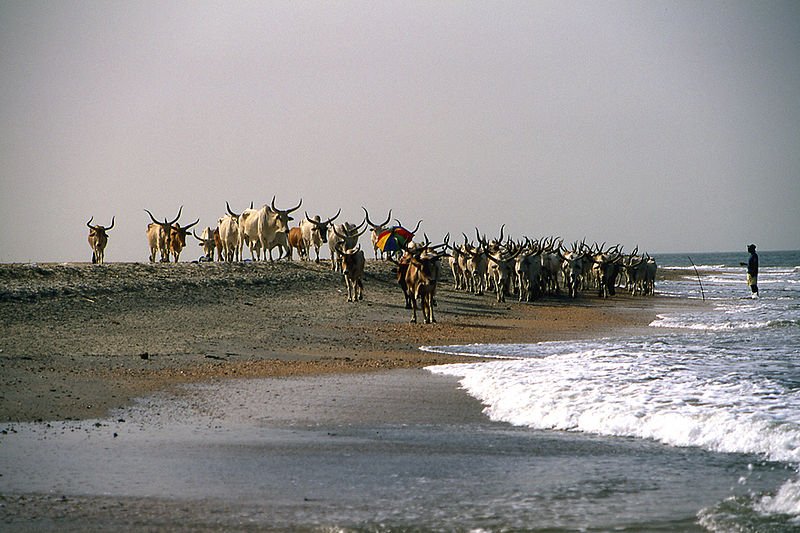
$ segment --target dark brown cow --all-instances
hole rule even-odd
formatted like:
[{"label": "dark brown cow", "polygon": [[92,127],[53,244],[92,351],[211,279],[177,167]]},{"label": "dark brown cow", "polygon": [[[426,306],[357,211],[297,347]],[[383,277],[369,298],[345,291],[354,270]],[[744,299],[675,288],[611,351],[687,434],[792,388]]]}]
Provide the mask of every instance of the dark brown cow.
[{"label": "dark brown cow", "polygon": [[402,264],[407,263],[405,267],[405,288],[407,303],[410,298],[412,313],[411,323],[417,323],[417,308],[419,300],[422,309],[425,323],[436,323],[434,313],[436,285],[440,275],[440,258],[448,254],[436,251],[436,248],[447,247],[447,238],[444,244],[431,247],[430,242],[426,237],[425,244],[412,247],[407,246],[405,255],[398,267],[398,271],[402,270]]},{"label": "dark brown cow", "polygon": [[363,299],[363,278],[365,263],[365,256],[359,244],[356,248],[344,250],[341,246],[337,249],[340,259],[342,272],[344,276],[348,292],[348,302],[355,302]]},{"label": "dark brown cow", "polygon": [[112,215],[112,221],[110,226],[106,227],[99,225],[92,225],[93,217],[86,223],[89,229],[88,241],[93,253],[92,254],[92,264],[104,264],[104,253],[108,240],[107,231],[114,227],[115,220]]},{"label": "dark brown cow", "polygon": [[170,232],[169,243],[169,250],[172,254],[174,258],[174,262],[177,263],[181,252],[186,245],[186,238],[190,228],[199,223],[199,217],[196,221],[186,226],[182,226],[176,222],[172,224]]}]

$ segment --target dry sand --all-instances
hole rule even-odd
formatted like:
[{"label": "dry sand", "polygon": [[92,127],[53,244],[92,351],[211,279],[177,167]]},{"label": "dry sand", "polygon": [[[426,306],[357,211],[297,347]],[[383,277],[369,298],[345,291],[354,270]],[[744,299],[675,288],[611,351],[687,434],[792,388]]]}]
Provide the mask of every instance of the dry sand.
[{"label": "dry sand", "polygon": [[619,335],[646,327],[664,308],[688,304],[665,298],[620,295],[606,301],[587,293],[575,300],[552,297],[528,305],[514,300],[497,304],[493,294],[478,296],[453,290],[449,275],[439,284],[435,325],[412,324],[389,262],[367,261],[364,301],[348,304],[341,275],[329,271],[329,262],[281,262],[269,263],[218,264],[214,263],[153,264],[113,263],[102,266],[82,264],[0,265],[0,422],[98,418],[136,398],[183,383],[242,377],[277,377],[421,367],[460,359],[417,350],[419,346],[484,342],[531,342]]}]

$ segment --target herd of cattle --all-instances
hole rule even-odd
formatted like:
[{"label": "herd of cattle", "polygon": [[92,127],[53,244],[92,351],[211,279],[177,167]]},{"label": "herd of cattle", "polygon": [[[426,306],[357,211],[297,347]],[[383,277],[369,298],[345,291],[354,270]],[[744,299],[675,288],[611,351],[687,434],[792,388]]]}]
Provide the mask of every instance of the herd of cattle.
[{"label": "herd of cattle", "polygon": [[[597,290],[601,297],[613,296],[619,281],[632,294],[653,294],[657,264],[648,254],[638,254],[638,248],[629,254],[623,253],[621,246],[589,245],[584,242],[565,247],[562,240],[551,237],[539,240],[527,238],[517,241],[504,237],[502,226],[498,238],[489,240],[476,229],[476,241],[471,241],[465,233],[461,244],[451,243],[449,233],[441,244],[432,245],[426,235],[423,242],[395,238],[402,248],[385,254],[379,245],[378,237],[401,227],[399,222],[390,227],[391,211],[385,221],[377,224],[372,222],[366,209],[361,223],[335,223],[342,210],[328,218],[305,216],[296,227],[289,227],[292,213],[300,209],[302,202],[290,209],[277,209],[274,196],[270,204],[235,213],[226,201],[227,213],[219,219],[216,228],[206,227],[200,236],[191,230],[205,252],[202,260],[230,262],[243,260],[243,249],[248,246],[252,261],[273,260],[273,250],[278,247],[278,257],[292,260],[294,250],[302,260],[309,260],[313,248],[316,262],[320,262],[320,249],[327,243],[330,253],[332,270],[343,272],[350,302],[362,300],[365,255],[357,241],[369,229],[375,257],[391,261],[397,265],[397,281],[405,295],[406,307],[412,310],[412,322],[416,322],[418,304],[422,309],[425,323],[435,322],[434,313],[436,284],[440,278],[442,259],[447,259],[454,279],[454,288],[480,295],[487,291],[495,291],[497,302],[503,302],[508,295],[517,294],[519,301],[530,302],[544,295],[558,295],[563,289],[574,299],[581,290]],[[175,219],[159,221],[149,210],[145,210],[152,220],[146,230],[150,262],[155,262],[158,255],[161,262],[178,261],[190,230],[199,223],[199,219],[185,226],[178,223],[182,210],[181,206]],[[114,225],[114,217],[110,226],[92,225],[93,217],[87,222],[93,263],[103,264],[109,231]],[[413,231],[403,230],[405,234],[414,236],[420,228],[418,222]]]}]

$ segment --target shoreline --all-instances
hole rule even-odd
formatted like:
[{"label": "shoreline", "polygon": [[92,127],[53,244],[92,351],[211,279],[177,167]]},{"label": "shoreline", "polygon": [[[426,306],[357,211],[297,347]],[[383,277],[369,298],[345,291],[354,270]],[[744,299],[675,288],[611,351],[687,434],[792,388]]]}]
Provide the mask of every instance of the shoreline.
[{"label": "shoreline", "polygon": [[84,264],[52,265],[0,265],[0,320],[6,332],[0,342],[3,391],[0,395],[0,422],[73,420],[101,418],[139,398],[183,384],[235,378],[285,377],[356,373],[468,361],[475,359],[420,351],[422,345],[578,340],[643,332],[660,312],[691,306],[693,302],[662,297],[632,297],[620,291],[616,297],[603,301],[587,291],[576,300],[552,296],[533,303],[497,302],[492,292],[480,296],[454,291],[447,275],[437,288],[437,325],[411,324],[389,262],[367,260],[364,302],[348,303],[340,274],[330,272],[328,262],[285,262],[231,265],[182,263],[177,265],[109,264],[99,268]]}]

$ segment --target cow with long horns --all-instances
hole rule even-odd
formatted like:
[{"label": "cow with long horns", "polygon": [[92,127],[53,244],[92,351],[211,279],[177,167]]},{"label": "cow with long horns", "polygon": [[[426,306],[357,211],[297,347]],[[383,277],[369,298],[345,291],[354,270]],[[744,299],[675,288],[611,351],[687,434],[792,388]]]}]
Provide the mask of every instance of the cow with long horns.
[{"label": "cow with long horns", "polygon": [[239,228],[238,217],[229,213],[219,219],[217,229],[220,238],[221,256],[221,260],[227,262],[239,261],[240,257],[241,247],[239,241]]},{"label": "cow with long horns", "polygon": [[366,232],[366,219],[357,225],[349,222],[345,222],[341,224],[331,224],[328,229],[327,239],[331,258],[331,270],[337,271],[341,271],[341,259],[339,249],[349,250],[355,248],[361,235]]},{"label": "cow with long horns", "polygon": [[145,209],[152,221],[147,227],[146,231],[150,253],[149,259],[151,263],[155,261],[157,253],[160,253],[160,262],[169,262],[169,245],[172,226],[180,217],[182,210],[181,206],[177,216],[171,222],[165,218],[163,223],[158,221],[149,210]]},{"label": "cow with long horns", "polygon": [[[244,211],[239,216],[240,244],[243,242],[249,245],[254,259],[259,259],[263,250],[265,260],[268,252],[270,261],[273,261],[272,250],[276,247],[280,248],[281,257],[284,253],[288,256],[288,243],[289,221],[294,219],[289,215],[301,207],[302,198],[296,207],[284,210],[275,207],[275,195],[272,199],[270,206],[264,205],[258,210],[251,208]],[[228,208],[231,215],[235,214]]]},{"label": "cow with long horns", "polygon": [[440,275],[440,258],[446,256],[447,252],[437,252],[437,248],[446,247],[447,243],[431,247],[427,237],[425,244],[413,247],[407,246],[404,260],[406,264],[405,275],[405,286],[411,301],[412,316],[411,323],[417,323],[417,316],[418,300],[422,308],[424,321],[427,324],[436,322],[433,310],[435,303],[436,286]]},{"label": "cow with long horns", "polygon": [[370,235],[372,247],[373,247],[375,259],[378,259],[378,255],[380,251],[380,258],[384,260],[384,251],[378,246],[378,241],[380,234],[386,230],[391,219],[391,209],[389,210],[387,218],[385,221],[379,224],[374,224],[369,218],[368,212],[366,208],[361,206],[365,213],[365,219],[370,228],[371,235]]},{"label": "cow with long horns", "polygon": [[88,242],[92,250],[92,264],[104,264],[104,251],[107,245],[108,239],[107,231],[108,231],[114,227],[115,219],[112,215],[112,220],[111,225],[107,227],[100,225],[92,225],[93,217],[86,223],[89,229]]},{"label": "cow with long horns", "polygon": [[351,248],[345,248],[344,245],[348,240],[348,235],[339,234],[333,225],[335,235],[339,237],[339,241],[336,246],[337,253],[340,263],[340,267],[344,277],[348,293],[348,302],[355,302],[363,299],[363,279],[365,263],[365,256],[359,244]]},{"label": "cow with long horns", "polygon": [[310,251],[313,246],[316,254],[315,262],[319,263],[320,259],[319,252],[323,244],[328,242],[330,228],[335,219],[341,214],[340,208],[335,215],[322,222],[320,215],[315,215],[312,219],[306,211],[305,215],[305,219],[300,222],[300,228],[302,235],[302,239],[307,251],[306,259],[310,259]]}]

